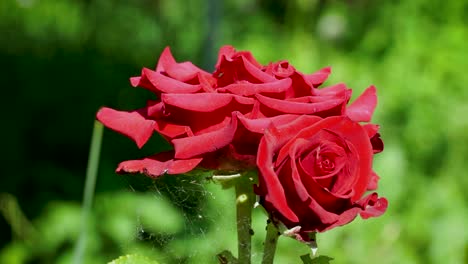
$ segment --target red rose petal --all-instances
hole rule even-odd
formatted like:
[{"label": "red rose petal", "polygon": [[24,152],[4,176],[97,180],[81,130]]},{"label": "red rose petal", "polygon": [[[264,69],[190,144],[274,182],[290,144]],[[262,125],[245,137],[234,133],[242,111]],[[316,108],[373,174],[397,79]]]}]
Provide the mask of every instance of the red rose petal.
[{"label": "red rose petal", "polygon": [[133,87],[142,87],[151,91],[155,90],[153,85],[148,79],[144,73],[144,69],[146,68],[143,68],[141,72],[141,76],[136,77],[132,77],[130,78],[130,82]]},{"label": "red rose petal", "polygon": [[233,140],[237,127],[237,112],[232,113],[232,118],[230,124],[218,130],[191,137],[177,139],[171,140],[174,146],[175,152],[175,158],[180,159],[185,159],[193,157],[202,154],[216,151],[217,150],[228,145]]},{"label": "red rose petal", "polygon": [[193,136],[193,132],[192,132],[190,127],[188,126],[174,124],[161,120],[157,120],[154,128],[155,128],[156,131],[170,140],[183,136]]},{"label": "red rose petal", "polygon": [[218,92],[229,92],[237,95],[246,96],[250,96],[261,93],[280,93],[285,91],[290,88],[291,84],[292,84],[292,80],[288,78],[279,80],[273,82],[257,84],[247,83],[239,83],[231,84],[222,88],[218,88]]},{"label": "red rose petal", "polygon": [[248,61],[254,66],[258,68],[262,68],[262,65],[259,63],[257,61],[251,53],[251,52],[247,51],[243,51],[237,52],[236,51],[232,46],[226,45],[222,47],[221,47],[219,52],[218,55],[218,60],[214,68],[219,69],[222,60],[227,60],[225,61],[231,62],[235,59],[241,57],[242,57]]},{"label": "red rose petal", "polygon": [[380,178],[373,170],[371,173],[371,176],[369,182],[367,186],[367,190],[369,191],[376,190],[378,187],[378,182]]},{"label": "red rose petal", "polygon": [[279,79],[290,77],[292,75],[296,72],[296,70],[287,60],[283,60],[281,61],[275,62],[273,63],[271,62],[265,67],[263,69],[264,72],[271,75],[275,75]]},{"label": "red rose petal", "polygon": [[[277,127],[275,126],[270,127],[269,132],[274,139],[278,147],[284,145],[296,135],[298,131],[300,131],[306,127],[311,126],[323,119],[317,116],[310,116],[304,115],[287,124],[283,124]],[[284,159],[279,156],[286,156],[287,153],[281,154],[281,150],[278,155],[277,160]]]},{"label": "red rose petal", "polygon": [[370,139],[371,138],[378,132],[378,131],[380,127],[379,125],[371,124],[366,124],[364,125],[363,126],[363,127],[366,131]]},{"label": "red rose petal", "polygon": [[307,123],[302,120],[297,120],[288,125],[288,127],[285,127],[285,130],[282,130],[282,135],[278,134],[278,141],[280,142],[281,138],[285,138],[283,142],[284,146],[280,150],[276,159],[276,164],[281,163],[287,157],[289,148],[294,144],[295,139],[300,138],[304,138],[309,139],[314,137],[321,129],[326,128],[330,128],[330,125],[340,120],[338,119],[331,119],[329,118],[323,119],[319,117],[312,119],[313,116],[303,116],[304,120],[305,118],[309,119]]},{"label": "red rose petal", "polygon": [[166,116],[164,112],[164,104],[158,100],[147,100],[146,115],[147,116],[156,119],[162,118]]},{"label": "red rose petal", "polygon": [[379,133],[377,133],[370,139],[373,147],[374,153],[375,154],[382,152],[384,148],[384,144],[381,138]]},{"label": "red rose petal", "polygon": [[377,103],[376,89],[375,86],[371,86],[365,90],[351,105],[346,108],[346,115],[352,120],[358,122],[369,122],[371,119]]},{"label": "red rose petal", "polygon": [[308,81],[305,78],[302,73],[295,71],[290,77],[293,81],[293,82],[290,89],[285,93],[285,99],[289,99],[306,96],[310,96],[314,94],[314,88],[312,84]]},{"label": "red rose petal", "polygon": [[354,220],[361,210],[360,208],[356,207],[351,207],[351,208],[342,213],[338,215],[337,219],[339,219],[336,222],[331,225],[329,225],[319,231],[322,232],[323,232],[334,228],[340,226],[347,224],[352,221]]},{"label": "red rose petal", "polygon": [[378,132],[379,128],[381,128],[377,125],[373,124],[366,124],[362,126],[364,127],[364,128],[368,134],[369,137],[375,154],[382,152],[384,148],[384,145],[379,133]]},{"label": "red rose petal", "polygon": [[259,81],[264,83],[277,81],[277,79],[270,75],[262,71],[259,67],[243,57],[242,58],[242,62],[245,69],[249,74]]},{"label": "red rose petal", "polygon": [[366,190],[370,176],[372,163],[372,148],[366,132],[358,123],[352,121],[346,117],[339,116],[337,117],[329,117],[322,120],[316,124],[303,129],[298,133],[293,131],[289,132],[290,137],[286,139],[290,141],[284,145],[277,158],[277,165],[286,157],[287,153],[283,149],[288,150],[293,143],[295,138],[312,138],[316,133],[322,129],[326,129],[337,133],[344,139],[351,142],[356,149],[356,153],[359,153],[359,175],[355,176],[357,180],[354,184],[355,196],[351,199],[354,201],[360,198]]},{"label": "red rose petal", "polygon": [[319,96],[334,96],[341,95],[345,92],[349,90],[345,84],[343,83],[339,83],[334,85],[314,90],[314,95]]},{"label": "red rose petal", "polygon": [[158,72],[150,70],[151,69],[144,68],[142,72],[142,76],[144,75],[152,85],[149,89],[154,92],[158,92],[175,94],[188,93],[194,93],[199,91],[202,89],[201,85],[196,85],[188,84],[172,78],[166,76]]},{"label": "red rose petal", "polygon": [[216,79],[210,76],[207,76],[203,74],[199,73],[198,76],[199,82],[203,89],[206,93],[214,93],[215,91],[216,90],[212,87],[216,84]]},{"label": "red rose petal", "polygon": [[278,173],[278,177],[285,191],[286,199],[290,209],[297,215],[300,221],[296,224],[305,227],[312,222],[320,222],[321,224],[328,225],[332,224],[337,221],[338,217],[332,212],[327,211],[319,201],[317,201],[317,195],[309,195],[311,192],[307,189],[313,186],[308,186],[306,188],[295,165],[295,155],[291,155],[291,159],[282,166]]},{"label": "red rose petal", "polygon": [[181,160],[171,159],[169,158],[173,156],[173,152],[164,152],[139,160],[131,160],[120,163],[116,171],[118,173],[142,173],[147,175],[153,178],[166,174],[180,174],[188,172],[195,168],[202,160],[202,158],[197,158]]},{"label": "red rose petal", "polygon": [[206,75],[211,75],[196,66],[192,62],[187,62],[177,63],[172,54],[169,47],[166,47],[161,54],[155,71],[159,73],[164,72],[169,76],[177,80],[184,82],[191,80],[196,77],[200,73]]},{"label": "red rose petal", "polygon": [[[215,120],[217,121],[211,120],[206,124],[204,124],[200,122],[191,126],[195,131],[194,132],[195,135],[199,135],[215,131],[217,131],[226,127],[233,121],[231,119],[232,113],[228,113],[231,115],[227,116],[223,116],[223,119]],[[210,117],[214,119],[210,112],[206,118],[210,118]],[[201,125],[206,125],[206,126],[201,127]]]},{"label": "red rose petal", "polygon": [[262,104],[270,108],[282,113],[295,114],[313,114],[324,111],[329,110],[345,102],[343,99],[334,99],[327,101],[323,102],[311,103],[301,103],[288,101],[277,99],[270,98],[259,94],[257,94],[256,97]]},{"label": "red rose petal", "polygon": [[371,217],[377,217],[383,214],[386,210],[388,206],[388,200],[382,197],[380,198],[379,199],[377,193],[372,193],[359,201],[358,203],[364,208],[364,210],[360,212],[360,216],[364,219],[367,219]]},{"label": "red rose petal", "polygon": [[226,46],[221,48],[217,64],[216,65],[216,70],[213,75],[217,80],[217,87],[223,87],[229,85],[238,81],[247,81],[253,83],[259,83],[266,82],[261,78],[272,78],[271,81],[277,80],[273,77],[265,74],[260,70],[261,66],[262,65],[258,64],[250,53],[246,52],[236,52],[231,46]]},{"label": "red rose petal", "polygon": [[131,77],[130,80],[131,85],[134,87],[140,86],[141,78],[142,77],[139,76],[135,77]]},{"label": "red rose petal", "polygon": [[298,197],[299,197],[301,202],[305,202],[311,198],[308,191],[304,185],[298,172],[296,164],[296,159],[299,156],[296,156],[297,152],[301,152],[301,148],[311,142],[303,139],[298,139],[300,140],[295,140],[292,146],[288,151],[289,157],[289,162],[290,170],[288,170],[288,174],[291,174],[284,177],[280,177],[280,180],[286,178],[291,178],[294,186],[289,186],[292,188],[285,188],[288,190],[294,190]]},{"label": "red rose petal", "polygon": [[103,107],[98,111],[97,115],[97,119],[103,124],[107,127],[120,133],[132,139],[137,145],[140,148],[146,143],[151,136],[154,130],[155,121],[146,119],[140,112],[144,112],[145,108],[139,110],[127,112],[128,111],[118,111],[107,107]]},{"label": "red rose petal", "polygon": [[230,94],[206,93],[200,93],[196,94],[162,94],[161,99],[165,104],[177,107],[183,109],[191,111],[204,112],[211,112],[223,107],[235,100],[238,103],[245,105],[254,104],[254,99],[242,97]]},{"label": "red rose petal", "polygon": [[[348,148],[347,143],[342,140],[338,135],[326,129],[322,129],[314,136],[310,138],[307,138],[311,147],[308,151],[317,150],[308,153],[307,155],[303,156],[298,160],[299,166],[303,168],[305,173],[313,178],[322,182],[324,180],[329,181],[329,178],[332,177],[341,171],[345,165],[347,160]],[[332,169],[324,173],[319,173],[316,169],[316,163],[319,153],[319,151],[321,156],[324,152],[332,153],[334,165]],[[331,188],[328,184],[324,187],[331,189]]]},{"label": "red rose petal", "polygon": [[[308,103],[313,102],[314,99],[316,99],[317,96],[301,96],[303,97],[287,98],[284,100],[291,102],[305,103]],[[315,102],[317,102],[332,99],[334,98],[330,97],[323,98],[325,100],[320,100],[322,97],[318,98]]]},{"label": "red rose petal", "polygon": [[265,202],[273,205],[276,210],[287,219],[292,222],[298,222],[299,218],[290,208],[287,202],[284,190],[273,168],[272,161],[276,146],[274,136],[270,135],[267,131],[263,138],[262,138],[258,148],[257,163],[261,177],[259,177],[259,190],[265,198]]},{"label": "red rose petal", "polygon": [[215,65],[215,69],[219,69],[223,61],[227,60],[228,61],[232,61],[233,54],[237,53],[236,52],[236,51],[232,46],[226,45],[220,48],[218,55],[218,59]]},{"label": "red rose petal", "polygon": [[[367,184],[368,184],[371,172],[373,155],[372,146],[369,141],[367,133],[364,129],[359,123],[353,122],[349,119],[345,117],[337,117],[342,119],[332,130],[340,133],[343,138],[349,141],[356,150],[356,153],[359,153],[359,174],[357,177],[357,181],[354,186],[355,195],[352,199],[352,201],[359,199],[364,193],[367,189]],[[330,119],[336,118],[334,117],[330,117]]]},{"label": "red rose petal", "polygon": [[233,163],[236,165],[232,169],[236,170],[243,169],[241,166],[245,166],[249,169],[257,167],[256,166],[256,153],[255,151],[253,155],[251,154],[239,153],[239,152],[232,143],[228,146],[227,153],[228,157],[232,157],[234,160],[239,161],[242,163],[240,164]]},{"label": "red rose petal", "polygon": [[166,47],[161,54],[161,55],[158,61],[156,69],[156,72],[160,72],[167,71],[165,70],[173,65],[177,64],[177,63],[172,55],[172,54],[169,47]]},{"label": "red rose petal", "polygon": [[236,53],[238,54],[236,55],[241,56],[244,58],[254,66],[257,68],[261,69],[263,67],[254,57],[250,51],[240,51]]},{"label": "red rose petal", "polygon": [[165,71],[168,75],[169,76],[180,81],[185,82],[190,80],[196,77],[199,73],[207,75],[211,75],[196,66],[190,62],[183,62],[181,63],[173,64],[167,67],[166,67]]},{"label": "red rose petal", "polygon": [[327,79],[331,72],[331,67],[326,67],[322,69],[321,69],[318,71],[311,74],[304,74],[305,79],[308,81],[316,87],[320,85],[327,80]]},{"label": "red rose petal", "polygon": [[272,125],[277,127],[289,124],[294,120],[300,117],[299,115],[282,115],[269,118],[261,118],[251,119],[239,114],[238,117],[239,119],[242,123],[245,128],[250,131],[255,133],[259,133],[263,134],[264,130],[267,128]]}]

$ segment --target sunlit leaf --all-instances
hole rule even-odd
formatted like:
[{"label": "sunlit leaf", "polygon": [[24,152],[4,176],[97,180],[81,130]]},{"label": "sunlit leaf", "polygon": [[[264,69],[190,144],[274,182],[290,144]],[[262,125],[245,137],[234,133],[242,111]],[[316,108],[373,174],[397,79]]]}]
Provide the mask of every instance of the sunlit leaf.
[{"label": "sunlit leaf", "polygon": [[144,256],[138,255],[132,254],[134,255],[128,255],[119,257],[119,258],[112,261],[107,264],[158,264],[158,262],[154,260],[152,260]]}]

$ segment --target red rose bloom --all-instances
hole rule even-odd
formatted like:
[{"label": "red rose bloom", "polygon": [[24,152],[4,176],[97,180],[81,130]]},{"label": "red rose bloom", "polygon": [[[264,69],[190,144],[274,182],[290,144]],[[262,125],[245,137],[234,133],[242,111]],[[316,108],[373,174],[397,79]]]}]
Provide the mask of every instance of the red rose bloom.
[{"label": "red rose bloom", "polygon": [[150,90],[156,95],[157,99],[148,101],[145,107],[132,111],[120,111],[109,108],[101,108],[96,118],[106,126],[129,137],[141,148],[155,132],[159,133],[174,146],[174,151],[158,154],[139,160],[125,161],[119,165],[117,172],[144,173],[155,178],[163,173],[178,174],[187,172],[198,166],[222,169],[254,167],[259,142],[264,130],[271,124],[279,126],[287,124],[303,115],[312,115],[322,117],[346,115],[356,121],[368,121],[375,106],[375,90],[372,86],[352,106],[346,107],[352,92],[343,84],[317,89],[325,81],[331,71],[328,67],[311,74],[304,74],[297,71],[286,60],[263,66],[256,61],[250,52],[238,52],[228,45],[220,50],[215,72],[211,74],[198,68],[190,62],[176,63],[168,48],[163,51],[155,70],[144,68],[140,76],[131,78],[131,84]]},{"label": "red rose bloom", "polygon": [[383,145],[377,132],[378,126],[369,124],[361,125],[345,116],[339,116],[323,118],[316,116],[303,116],[288,124],[281,126],[271,126],[266,132],[260,143],[257,158],[257,164],[259,171],[259,185],[256,191],[260,196],[262,204],[270,214],[280,221],[288,228],[300,227],[297,238],[301,240],[308,240],[308,233],[325,231],[335,227],[349,223],[359,214],[365,219],[383,214],[387,207],[387,200],[383,198],[378,198],[377,194],[373,193],[363,197],[366,191],[376,189],[378,177],[372,170],[373,154],[382,151]]}]

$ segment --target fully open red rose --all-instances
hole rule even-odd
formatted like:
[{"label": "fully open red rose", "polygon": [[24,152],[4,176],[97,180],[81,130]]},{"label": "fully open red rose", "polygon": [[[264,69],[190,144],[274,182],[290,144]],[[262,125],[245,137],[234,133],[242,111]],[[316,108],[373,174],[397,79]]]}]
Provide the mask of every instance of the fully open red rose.
[{"label": "fully open red rose", "polygon": [[262,204],[275,218],[279,220],[289,228],[300,226],[299,239],[307,240],[309,232],[321,232],[351,222],[359,213],[362,218],[375,217],[383,214],[387,207],[387,202],[386,198],[379,198],[375,192],[364,197],[366,191],[376,189],[378,177],[372,170],[373,154],[382,151],[383,144],[377,132],[379,126],[371,125],[362,125],[345,116],[323,118],[316,116],[303,116],[288,124],[281,126],[273,126],[266,131],[259,146],[257,161],[259,172],[259,185],[256,191],[260,195]]},{"label": "fully open red rose", "polygon": [[241,169],[246,166],[255,166],[255,159],[259,142],[264,130],[272,123],[277,125],[287,124],[303,115],[311,115],[323,117],[346,115],[356,121],[369,121],[375,106],[375,88],[371,87],[352,105],[346,107],[352,92],[343,83],[320,89],[316,88],[325,81],[330,72],[330,68],[325,68],[315,73],[309,74],[300,73],[285,60],[263,66],[256,61],[250,52],[238,52],[228,45],[220,49],[215,72],[211,74],[198,68],[190,62],[177,63],[167,47],[162,54],[155,70],[144,68],[140,76],[131,78],[132,85],[145,88],[153,92],[156,96],[155,100],[150,100],[145,107],[132,111],[120,111],[104,107],[98,113],[96,118],[106,126],[131,138],[141,148],[155,131],[160,134],[174,146],[174,151],[155,155],[139,160],[126,161],[119,165],[117,172],[139,172],[155,177],[165,173],[176,174],[187,172],[201,164],[217,168],[234,168]]}]

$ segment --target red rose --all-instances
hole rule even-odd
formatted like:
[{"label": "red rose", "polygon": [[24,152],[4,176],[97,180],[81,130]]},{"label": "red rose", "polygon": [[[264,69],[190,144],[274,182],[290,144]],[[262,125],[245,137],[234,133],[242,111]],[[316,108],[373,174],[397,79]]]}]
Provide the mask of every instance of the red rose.
[{"label": "red rose", "polygon": [[288,124],[281,126],[272,126],[266,132],[259,145],[257,160],[257,164],[259,171],[259,185],[256,191],[260,196],[262,204],[275,218],[279,220],[288,228],[300,227],[298,239],[308,240],[307,234],[311,232],[321,232],[351,222],[359,213],[362,218],[375,217],[383,214],[387,207],[387,200],[383,198],[378,198],[377,194],[373,193],[363,197],[366,191],[376,189],[378,177],[372,170],[373,154],[382,151],[383,145],[377,132],[378,126],[370,124],[362,125],[345,116],[339,116],[323,118],[316,116],[303,116]]},{"label": "red rose", "polygon": [[141,148],[155,131],[160,134],[174,146],[174,151],[156,155],[140,160],[133,160],[120,163],[117,172],[139,172],[155,177],[165,173],[176,174],[187,172],[200,165],[218,168],[233,168],[241,169],[247,166],[255,166],[255,159],[259,142],[265,128],[271,123],[278,125],[289,123],[302,115],[315,115],[323,117],[346,115],[356,121],[368,121],[375,106],[375,92],[373,86],[359,99],[363,102],[346,107],[352,92],[343,83],[320,89],[316,88],[326,80],[330,72],[329,67],[312,74],[303,74],[297,71],[287,62],[283,61],[263,66],[256,61],[249,51],[236,52],[231,46],[224,46],[220,51],[215,72],[211,74],[200,69],[190,62],[177,63],[167,47],[163,52],[155,70],[144,68],[140,77],[131,78],[132,85],[145,88],[153,92],[157,96],[157,100],[150,100],[145,107],[132,111],[120,111],[109,108],[101,108],[96,117],[106,126],[131,138]]}]

